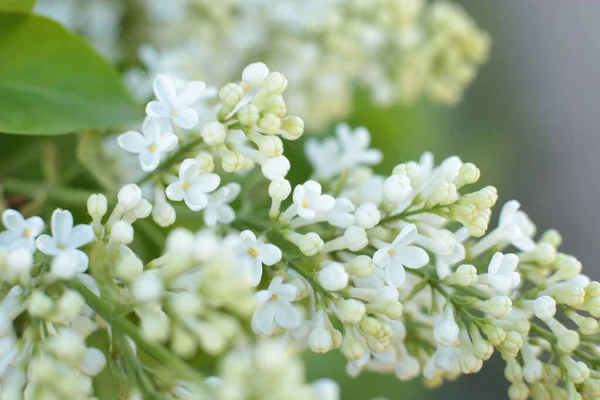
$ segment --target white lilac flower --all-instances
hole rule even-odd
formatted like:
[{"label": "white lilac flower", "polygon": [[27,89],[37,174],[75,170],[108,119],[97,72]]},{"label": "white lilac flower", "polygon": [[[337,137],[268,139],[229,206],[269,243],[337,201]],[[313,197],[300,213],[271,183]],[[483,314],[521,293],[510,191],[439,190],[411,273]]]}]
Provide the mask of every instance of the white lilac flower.
[{"label": "white lilac flower", "polygon": [[129,131],[122,134],[118,137],[118,144],[125,150],[131,153],[139,154],[139,160],[141,167],[144,171],[154,171],[161,161],[161,155],[174,149],[178,143],[178,137],[170,131],[170,126],[166,126],[160,119],[147,118],[142,125],[142,133],[134,131]]},{"label": "white lilac flower", "polygon": [[35,239],[41,234],[44,229],[45,224],[41,218],[36,216],[26,219],[17,211],[9,209],[2,212],[2,220],[3,224],[7,230],[0,233],[0,248],[5,248],[9,250],[13,250],[23,248],[31,250],[35,250]]},{"label": "white lilac flower", "polygon": [[259,291],[256,295],[258,306],[252,317],[252,327],[255,332],[262,336],[269,336],[273,333],[277,326],[287,329],[295,329],[301,324],[301,318],[297,311],[291,303],[296,297],[297,290],[295,286],[283,283],[283,277],[278,275],[272,281],[267,290]]},{"label": "white lilac flower", "polygon": [[60,256],[69,257],[76,265],[76,269],[79,274],[87,269],[89,262],[88,256],[78,248],[95,240],[96,238],[91,226],[83,224],[73,226],[73,217],[70,211],[58,209],[53,212],[51,222],[51,228],[52,236],[45,234],[39,236],[36,241],[37,248],[44,253],[56,257]]},{"label": "white lilac flower", "polygon": [[519,263],[518,257],[514,254],[503,254],[497,251],[493,256],[489,264],[488,269],[487,280],[490,285],[499,292],[505,294],[516,288],[519,284],[521,279],[519,274],[516,270]]},{"label": "white lilac flower", "polygon": [[482,254],[486,251],[498,245],[504,246],[510,244],[522,251],[529,252],[535,250],[536,244],[531,238],[535,233],[536,227],[524,212],[520,210],[520,202],[513,200],[505,204],[500,214],[498,227],[491,231],[471,248],[471,255],[478,256]]},{"label": "white lilac flower", "polygon": [[378,250],[374,255],[373,260],[376,265],[384,270],[388,284],[397,287],[401,286],[405,282],[406,276],[405,267],[413,269],[421,268],[429,262],[429,256],[422,248],[410,245],[416,238],[418,233],[415,224],[409,224],[399,233],[392,243]]},{"label": "white lilac flower", "polygon": [[505,204],[500,214],[499,221],[497,229],[505,230],[506,239],[514,246],[523,251],[533,251],[535,248],[535,243],[531,238],[536,230],[535,226],[525,213],[519,210],[520,204],[517,200],[512,200]]},{"label": "white lilac flower", "polygon": [[208,203],[207,193],[214,191],[218,186],[220,182],[220,177],[212,173],[200,174],[200,169],[195,159],[190,158],[183,161],[179,169],[179,179],[169,185],[166,189],[166,196],[171,200],[176,201],[180,201],[184,200],[186,204],[191,210],[196,211],[204,209]]},{"label": "white lilac flower", "polygon": [[235,212],[230,203],[234,201],[241,191],[241,186],[237,183],[230,183],[220,188],[208,196],[208,203],[204,211],[204,221],[207,226],[215,226],[218,224],[229,224],[235,220]]},{"label": "white lilac flower", "polygon": [[205,83],[200,81],[193,81],[184,83],[179,89],[174,79],[165,75],[158,75],[155,79],[153,84],[154,92],[158,100],[149,102],[145,110],[148,116],[156,118],[163,118],[171,120],[176,125],[185,129],[192,129],[197,126],[199,118],[198,112],[191,106],[201,98],[206,87]]},{"label": "white lilac flower", "polygon": [[260,239],[257,239],[255,235],[252,231],[246,230],[240,233],[235,250],[237,260],[241,263],[242,269],[250,281],[252,286],[257,286],[261,281],[263,269],[262,265],[272,266],[281,260],[282,256],[281,250],[274,245],[265,243]]},{"label": "white lilac flower", "polygon": [[303,219],[311,220],[315,219],[318,213],[325,213],[331,210],[335,207],[335,200],[332,196],[321,194],[321,186],[318,182],[310,180],[303,184],[295,187],[293,194],[293,200],[295,208],[295,213]]},{"label": "white lilac flower", "polygon": [[321,143],[314,139],[309,141],[306,146],[306,155],[313,166],[318,177],[325,179],[330,179],[342,173],[349,168],[355,168],[364,165],[372,166],[378,164],[382,159],[382,153],[378,149],[369,149],[370,141],[370,135],[367,129],[363,127],[355,128],[353,131],[348,124],[338,124],[336,128],[336,137],[328,139]]}]

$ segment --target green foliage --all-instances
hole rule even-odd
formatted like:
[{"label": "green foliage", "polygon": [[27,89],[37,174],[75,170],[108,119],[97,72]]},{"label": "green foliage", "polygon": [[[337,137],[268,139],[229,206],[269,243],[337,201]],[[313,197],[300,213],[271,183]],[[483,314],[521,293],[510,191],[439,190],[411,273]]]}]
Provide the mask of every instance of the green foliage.
[{"label": "green foliage", "polygon": [[36,4],[36,0],[0,0],[0,11],[11,12],[31,12]]},{"label": "green foliage", "polygon": [[71,33],[55,22],[41,16],[11,13],[0,13],[0,92],[0,132],[23,134],[51,135],[68,133],[89,128],[101,129],[119,126],[137,119],[140,115],[140,109],[126,91],[116,70],[100,56],[82,39]]}]

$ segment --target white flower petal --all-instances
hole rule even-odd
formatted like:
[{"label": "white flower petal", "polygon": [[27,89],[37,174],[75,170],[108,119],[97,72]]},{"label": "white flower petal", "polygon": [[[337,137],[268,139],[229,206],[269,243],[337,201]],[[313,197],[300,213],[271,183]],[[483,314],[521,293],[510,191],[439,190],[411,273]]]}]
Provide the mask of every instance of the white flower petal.
[{"label": "white flower petal", "polygon": [[199,211],[205,208],[208,202],[208,198],[204,192],[201,188],[195,185],[191,185],[184,193],[184,199],[187,206],[193,211]]},{"label": "white flower petal", "polygon": [[78,248],[91,242],[95,240],[96,237],[91,226],[89,225],[80,224],[74,227],[68,237],[66,242],[70,248]]},{"label": "white flower petal", "polygon": [[245,251],[252,247],[257,247],[257,240],[255,235],[253,231],[248,230],[244,230],[239,234],[238,241],[238,245]]},{"label": "white flower petal", "polygon": [[174,134],[170,132],[166,132],[159,136],[157,140],[158,151],[163,152],[167,152],[173,150],[177,146],[178,142],[178,137]]},{"label": "white flower petal", "polygon": [[203,213],[204,221],[205,225],[212,227],[216,226],[219,220],[218,209],[210,204],[210,201],[209,204],[204,210],[204,215]]},{"label": "white flower petal", "polygon": [[376,266],[380,268],[385,268],[391,264],[392,260],[392,259],[389,253],[390,248],[382,248],[375,252],[374,256],[373,257],[373,261]]},{"label": "white flower petal", "polygon": [[200,173],[200,169],[196,160],[192,158],[186,158],[181,164],[179,168],[179,179],[183,181],[191,181],[197,177]]},{"label": "white flower petal", "polygon": [[198,118],[199,120],[198,113],[194,110],[189,108],[180,111],[177,116],[173,116],[173,122],[178,126],[184,129],[191,129],[195,128],[198,124]]},{"label": "white flower petal", "polygon": [[257,329],[259,334],[268,334],[271,330],[274,320],[275,316],[275,312],[269,301],[258,308],[254,313],[252,317],[252,326]]},{"label": "white flower petal", "polygon": [[145,111],[147,115],[154,118],[169,118],[171,117],[169,108],[162,103],[157,101],[152,101],[147,104]]},{"label": "white flower petal", "polygon": [[117,140],[120,147],[129,152],[134,153],[139,153],[145,150],[149,147],[150,143],[141,133],[133,131],[129,131],[120,135]]},{"label": "white flower petal", "polygon": [[392,248],[396,248],[405,246],[413,242],[416,238],[418,234],[417,228],[414,224],[410,224],[405,227],[402,230],[394,240],[392,244]]},{"label": "white flower petal", "polygon": [[258,249],[258,257],[262,263],[268,266],[271,266],[278,262],[282,259],[282,255],[281,251],[277,246],[270,244],[261,244]]},{"label": "white flower petal", "polygon": [[301,321],[300,317],[298,313],[294,307],[290,303],[283,301],[277,301],[273,303],[272,307],[274,310],[274,315],[275,319],[280,326],[286,329],[295,329],[300,325]]},{"label": "white flower petal", "polygon": [[286,302],[290,302],[294,301],[297,295],[297,289],[294,285],[286,284],[281,284],[274,287],[271,291],[277,295],[279,300]]},{"label": "white flower petal", "polygon": [[196,187],[200,190],[205,193],[209,193],[215,190],[219,186],[220,182],[220,176],[216,174],[210,173],[201,174],[193,180],[192,186]]},{"label": "white flower petal", "polygon": [[175,201],[179,201],[183,200],[185,195],[185,191],[182,188],[182,183],[179,181],[172,183],[166,188],[165,192],[168,199]]},{"label": "white flower petal", "polygon": [[250,285],[256,287],[260,282],[262,277],[263,269],[261,262],[257,258],[248,256],[244,258],[243,262],[244,268],[244,272],[249,281]]},{"label": "white flower petal", "polygon": [[43,219],[37,216],[33,216],[35,217],[31,217],[26,220],[27,229],[29,229],[32,237],[36,237],[43,232],[43,231],[45,227],[45,223]]},{"label": "white flower petal", "polygon": [[198,100],[199,100],[206,88],[206,84],[201,81],[191,81],[186,84],[179,94],[177,101],[177,108],[187,108]]},{"label": "white flower petal", "polygon": [[18,231],[22,231],[26,229],[26,223],[24,218],[18,211],[10,209],[6,209],[2,214],[2,222],[6,229],[11,230]]},{"label": "white flower petal", "polygon": [[386,274],[386,282],[390,285],[396,287],[400,287],[405,281],[406,277],[406,273],[404,267],[400,264],[389,265],[385,270]]},{"label": "white flower petal", "polygon": [[68,237],[73,227],[73,216],[69,211],[65,210],[58,209],[53,212],[51,222],[51,228],[52,234],[54,238],[58,244],[65,244]]},{"label": "white flower petal", "polygon": [[36,241],[36,245],[39,250],[43,253],[49,255],[56,256],[62,252],[57,248],[55,240],[51,236],[44,234],[38,237]]},{"label": "white flower petal", "polygon": [[175,105],[177,100],[175,84],[174,84],[173,80],[166,76],[161,74],[156,77],[153,83],[154,92],[159,101],[167,106],[172,107]]},{"label": "white flower petal", "polygon": [[219,207],[217,211],[218,217],[218,221],[223,224],[228,224],[234,221],[236,216],[234,211],[232,207],[227,205],[222,205],[224,206]]},{"label": "white flower petal", "polygon": [[314,209],[318,212],[319,212],[323,213],[328,212],[334,208],[335,206],[335,200],[332,196],[328,195],[321,195],[318,199],[318,201],[313,206]]},{"label": "white flower petal", "polygon": [[429,256],[426,251],[419,247],[413,246],[407,246],[397,250],[397,251],[393,256],[394,261],[398,260],[405,266],[412,269],[417,269],[422,267],[429,262]]},{"label": "white flower petal", "polygon": [[139,160],[142,170],[147,172],[155,170],[158,166],[160,162],[160,156],[158,152],[152,152],[146,149],[139,153]]}]

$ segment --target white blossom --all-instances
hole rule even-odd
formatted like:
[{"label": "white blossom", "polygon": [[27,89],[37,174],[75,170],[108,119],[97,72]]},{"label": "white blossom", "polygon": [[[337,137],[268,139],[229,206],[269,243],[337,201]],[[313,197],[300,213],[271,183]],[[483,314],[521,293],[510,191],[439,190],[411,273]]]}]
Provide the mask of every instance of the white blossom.
[{"label": "white blossom", "polygon": [[295,286],[283,283],[283,277],[277,275],[272,281],[267,290],[259,291],[256,295],[258,306],[252,317],[252,327],[255,332],[262,336],[270,336],[278,325],[285,329],[294,329],[298,327],[301,321],[299,314],[291,303],[296,297],[296,290]]},{"label": "white blossom", "polygon": [[161,155],[174,149],[178,143],[178,139],[176,135],[169,131],[171,127],[165,127],[159,119],[147,118],[142,126],[142,133],[134,131],[129,131],[122,134],[118,137],[118,144],[125,150],[131,153],[139,154],[139,160],[142,170],[147,171],[152,171],[157,168],[161,160]]},{"label": "white blossom", "polygon": [[62,255],[71,257],[75,257],[75,263],[77,272],[84,272],[87,268],[89,263],[89,259],[86,253],[78,249],[80,247],[91,242],[96,239],[91,226],[82,224],[73,226],[73,216],[69,211],[57,209],[52,215],[51,224],[51,228],[52,236],[45,234],[39,236],[36,241],[37,248],[42,252],[49,255],[57,257]]},{"label": "white blossom", "polygon": [[281,250],[273,244],[264,243],[261,239],[257,239],[255,235],[252,231],[246,230],[241,232],[238,238],[236,248],[236,257],[241,264],[242,270],[250,282],[252,286],[257,286],[261,280],[263,269],[263,265],[272,266],[281,260],[282,256]]},{"label": "white blossom", "polygon": [[417,235],[417,230],[415,224],[409,224],[399,233],[392,243],[381,248],[374,255],[373,260],[376,266],[384,270],[388,284],[398,287],[404,283],[406,276],[405,267],[413,269],[421,268],[429,262],[429,256],[421,247],[411,246]]},{"label": "white blossom", "polygon": [[13,250],[23,248],[31,250],[35,250],[35,240],[43,231],[45,226],[44,222],[41,218],[36,216],[25,219],[19,212],[11,209],[7,209],[2,214],[2,220],[3,224],[7,230],[0,233],[0,248],[5,248],[9,250]]},{"label": "white blossom", "polygon": [[194,81],[183,84],[179,89],[174,79],[166,75],[159,75],[155,78],[153,86],[154,92],[158,100],[149,102],[146,108],[147,115],[154,118],[163,118],[172,121],[175,125],[185,129],[193,129],[198,123],[198,114],[196,110],[190,106],[200,99],[206,87],[205,82]]},{"label": "white blossom", "polygon": [[196,160],[191,158],[183,161],[180,166],[179,171],[179,178],[168,186],[166,190],[166,194],[169,199],[175,201],[180,201],[184,200],[187,206],[193,211],[199,211],[205,208],[208,203],[207,193],[214,191],[218,186],[220,182],[220,177],[212,173],[201,173]]}]

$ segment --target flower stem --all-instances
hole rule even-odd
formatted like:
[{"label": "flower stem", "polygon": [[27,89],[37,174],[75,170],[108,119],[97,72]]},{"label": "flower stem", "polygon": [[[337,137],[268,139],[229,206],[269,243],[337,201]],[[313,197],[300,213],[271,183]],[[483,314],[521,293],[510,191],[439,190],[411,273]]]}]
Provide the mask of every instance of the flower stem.
[{"label": "flower stem", "polygon": [[84,298],[89,306],[99,315],[109,323],[112,327],[133,340],[139,348],[158,361],[167,366],[184,379],[194,382],[201,382],[204,378],[201,374],[186,363],[174,355],[167,349],[161,345],[150,343],[144,339],[136,326],[123,316],[115,315],[111,306],[105,303],[82,283],[76,280],[72,280],[66,284],[81,294]]},{"label": "flower stem", "polygon": [[57,201],[64,204],[80,206],[86,203],[89,196],[95,192],[91,191],[60,186],[47,183],[26,181],[8,178],[3,180],[0,184],[4,187],[6,191],[15,194],[26,196],[32,198],[41,193],[47,198]]}]

